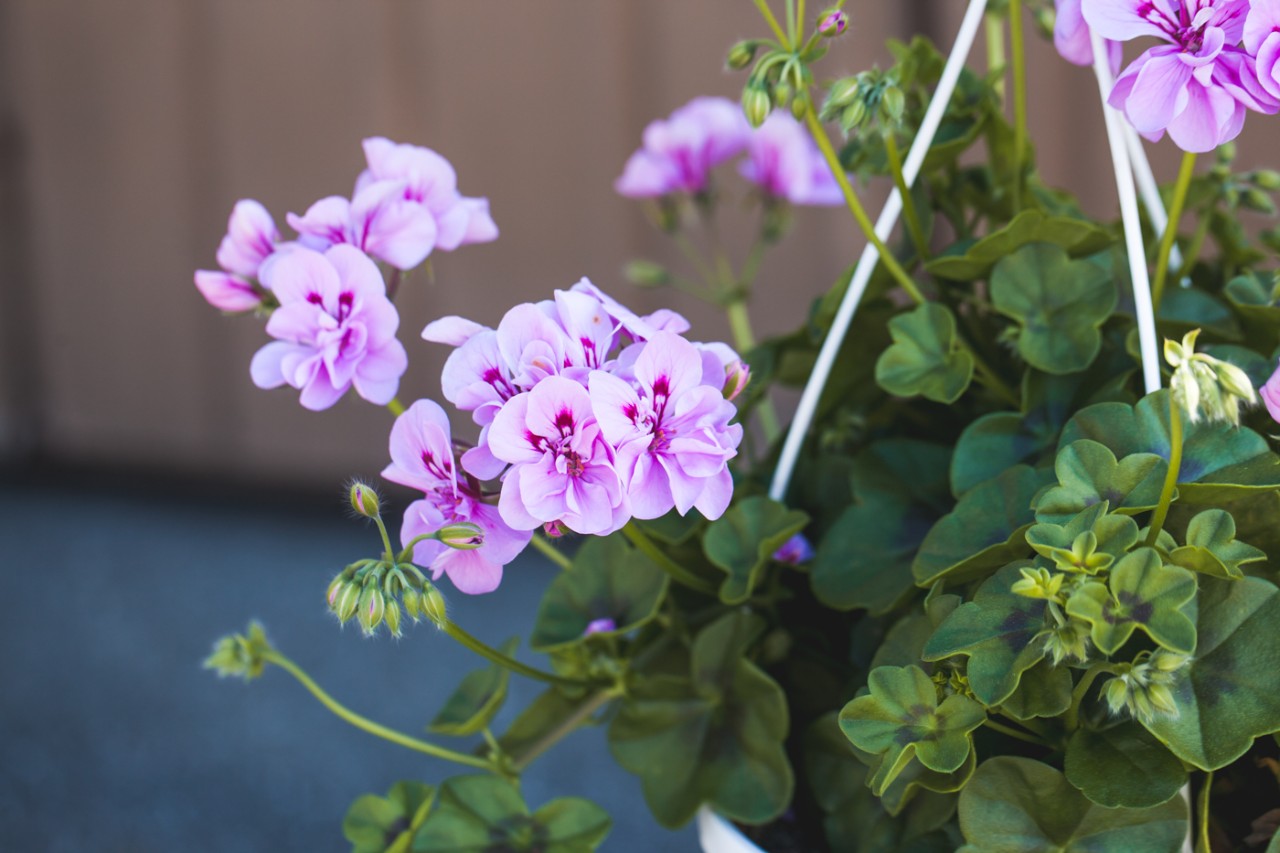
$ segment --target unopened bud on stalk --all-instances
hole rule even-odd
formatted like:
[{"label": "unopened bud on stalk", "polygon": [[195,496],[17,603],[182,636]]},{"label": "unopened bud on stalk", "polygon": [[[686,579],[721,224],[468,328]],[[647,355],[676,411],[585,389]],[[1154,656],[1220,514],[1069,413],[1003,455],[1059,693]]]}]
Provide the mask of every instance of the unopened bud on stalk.
[{"label": "unopened bud on stalk", "polygon": [[442,628],[448,623],[447,608],[444,597],[434,585],[428,584],[424,587],[419,605],[423,615],[431,621],[438,627]]},{"label": "unopened bud on stalk", "polygon": [[645,287],[655,287],[668,284],[671,279],[670,273],[662,265],[646,260],[633,260],[626,265],[625,272],[626,277],[634,284]]},{"label": "unopened bud on stalk", "polygon": [[895,123],[901,120],[905,110],[905,96],[902,90],[896,85],[889,85],[883,90],[880,103],[882,116]]},{"label": "unopened bud on stalk", "polygon": [[1280,190],[1280,173],[1274,170],[1262,169],[1253,173],[1253,183],[1259,188],[1270,191]]},{"label": "unopened bud on stalk", "polygon": [[380,501],[378,494],[372,487],[359,481],[354,481],[350,487],[349,496],[350,503],[354,511],[360,516],[371,519],[379,517]]},{"label": "unopened bud on stalk", "polygon": [[354,616],[361,596],[361,589],[359,585],[353,582],[347,582],[340,591],[333,608],[340,622],[345,623]]},{"label": "unopened bud on stalk", "polygon": [[548,538],[553,539],[561,538],[567,534],[568,530],[561,522],[557,521],[544,523],[543,532]]},{"label": "unopened bud on stalk", "polygon": [[483,529],[474,523],[468,522],[456,522],[445,526],[436,531],[435,538],[444,545],[456,550],[475,550],[483,545],[485,537]]},{"label": "unopened bud on stalk", "polygon": [[741,70],[747,67],[754,59],[758,46],[758,42],[747,40],[738,42],[731,47],[728,53],[726,63],[727,67],[732,70]]},{"label": "unopened bud on stalk", "polygon": [[839,8],[831,8],[822,13],[818,18],[817,30],[824,38],[833,38],[843,34],[848,26],[848,15]]},{"label": "unopened bud on stalk", "polygon": [[726,366],[726,379],[722,392],[726,400],[733,401],[739,396],[749,383],[751,372],[749,365],[739,359]]},{"label": "unopened bud on stalk", "polygon": [[386,603],[384,618],[390,632],[393,636],[397,637],[401,636],[401,610],[399,605],[396,601],[392,600]]},{"label": "unopened bud on stalk", "polygon": [[840,124],[843,131],[848,135],[865,123],[869,113],[865,103],[860,99],[854,101],[844,108],[840,115]]},{"label": "unopened bud on stalk", "polygon": [[1195,352],[1195,343],[1200,330],[1196,329],[1186,334],[1181,343],[1166,339],[1164,349],[1165,358],[1174,370],[1170,385],[1173,399],[1188,415],[1190,421],[1194,423],[1203,415],[1211,421],[1226,421],[1238,426],[1240,404],[1252,405],[1257,398],[1250,380],[1243,370],[1236,366],[1203,353]]},{"label": "unopened bud on stalk", "polygon": [[385,598],[376,584],[368,584],[360,597],[356,615],[362,629],[366,635],[372,635],[385,616],[386,606]]},{"label": "unopened bud on stalk", "polygon": [[751,81],[744,89],[742,97],[742,105],[746,118],[753,128],[759,128],[768,117],[773,108],[773,101],[767,88],[762,83]]}]

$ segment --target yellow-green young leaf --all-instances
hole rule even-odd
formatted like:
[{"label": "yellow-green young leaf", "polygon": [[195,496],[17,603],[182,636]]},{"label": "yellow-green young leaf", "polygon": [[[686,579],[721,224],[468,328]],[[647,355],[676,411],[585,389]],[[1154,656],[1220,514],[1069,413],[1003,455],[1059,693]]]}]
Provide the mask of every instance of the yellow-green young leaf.
[{"label": "yellow-green young leaf", "polygon": [[[1139,540],[1138,524],[1129,516],[1109,512],[1109,503],[1103,500],[1072,516],[1064,525],[1042,522],[1031,527],[1026,534],[1027,543],[1039,554],[1050,559],[1065,561],[1079,571],[1094,573],[1089,566],[1076,566],[1073,560],[1073,546],[1082,533],[1093,533],[1096,540],[1094,555],[1107,555],[1113,562],[1128,552]],[[1059,569],[1068,570],[1065,565],[1059,562]]]},{"label": "yellow-green young leaf", "polygon": [[961,346],[956,336],[955,318],[949,309],[936,303],[927,303],[890,320],[889,330],[894,342],[877,360],[875,373],[876,381],[886,391],[896,396],[909,397],[920,395],[937,402],[952,403],[962,395],[971,381],[975,367],[973,359]]},{"label": "yellow-green young leaf", "polygon": [[963,767],[972,749],[971,732],[986,721],[985,709],[971,698],[958,694],[949,695],[939,704],[935,684],[918,666],[880,667],[872,671],[868,680],[869,694],[858,697],[846,704],[840,715],[840,728],[856,748],[883,757],[870,781],[871,791],[880,796],[914,758],[927,769],[944,774],[953,773]]},{"label": "yellow-green young leaf", "polygon": [[1052,374],[1074,373],[1086,369],[1101,350],[1101,326],[1116,308],[1117,292],[1109,268],[1090,261],[1072,261],[1064,249],[1049,243],[1033,243],[997,262],[990,279],[991,299],[996,310],[1018,321],[1017,350],[1029,365]]},{"label": "yellow-green young leaf", "polygon": [[1064,524],[1072,517],[1093,505],[1106,501],[1113,512],[1135,513],[1151,509],[1158,504],[1167,468],[1167,461],[1154,453],[1134,453],[1118,459],[1107,446],[1093,440],[1080,440],[1061,448],[1055,460],[1055,472],[1059,485],[1046,491],[1037,498],[1035,506],[1036,517],[1038,521]]},{"label": "yellow-green young leaf", "polygon": [[1090,623],[1092,641],[1103,654],[1114,654],[1127,642],[1134,630],[1139,628],[1164,648],[1182,654],[1194,654],[1196,649],[1196,630],[1191,613],[1185,612],[1196,596],[1197,584],[1194,574],[1178,566],[1165,565],[1154,548],[1140,548],[1121,559],[1110,571],[1107,585],[1094,581],[1081,585],[1066,603],[1067,614]]},{"label": "yellow-green young leaf", "polygon": [[[488,726],[505,701],[510,671],[504,667],[493,664],[485,668],[469,673],[463,680],[427,728],[431,731],[440,734],[459,736],[469,736],[479,732]],[[519,638],[513,637],[504,642],[500,649],[506,656],[513,656],[519,644]]]},{"label": "yellow-green young leaf", "polygon": [[1237,579],[1244,576],[1239,566],[1268,559],[1266,553],[1252,546],[1236,540],[1236,523],[1231,513],[1221,509],[1210,509],[1196,515],[1189,523],[1186,534],[1186,545],[1173,549],[1170,555],[1170,562],[1194,571],[1219,577]]},{"label": "yellow-green young leaf", "polygon": [[958,655],[968,656],[967,675],[974,696],[989,707],[1001,705],[1015,692],[1022,674],[1045,656],[1045,645],[1037,636],[1045,627],[1046,602],[1012,593],[1012,585],[1021,578],[1020,567],[1027,563],[1016,563],[1005,567],[982,584],[972,601],[963,604],[947,617],[926,643],[923,660],[936,661]]},{"label": "yellow-green young leaf", "polygon": [[960,796],[960,827],[966,842],[960,853],[1050,853],[1176,853],[1180,851],[1188,829],[1187,807],[1180,797],[1161,805],[1146,809],[1106,808],[1095,804],[1073,787],[1062,773],[1037,760],[1002,755],[983,762]]}]

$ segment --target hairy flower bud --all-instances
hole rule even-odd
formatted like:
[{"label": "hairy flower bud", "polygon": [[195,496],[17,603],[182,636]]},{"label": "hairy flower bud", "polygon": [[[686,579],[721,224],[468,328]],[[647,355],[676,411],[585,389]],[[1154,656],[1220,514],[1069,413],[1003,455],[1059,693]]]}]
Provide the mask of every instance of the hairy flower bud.
[{"label": "hairy flower bud", "polygon": [[1186,334],[1180,343],[1166,339],[1164,349],[1165,358],[1174,369],[1170,385],[1173,400],[1188,414],[1189,420],[1194,423],[1203,415],[1211,421],[1224,421],[1239,425],[1241,404],[1250,405],[1258,400],[1248,376],[1240,368],[1206,354],[1195,352],[1195,343],[1200,330],[1196,329]]},{"label": "hairy flower bud", "polygon": [[1153,654],[1143,653],[1130,664],[1121,664],[1117,676],[1109,680],[1103,688],[1103,694],[1112,713],[1117,714],[1126,711],[1144,725],[1160,718],[1176,718],[1181,715],[1172,689],[1180,672],[1191,660],[1187,656],[1159,651]]},{"label": "hairy flower bud", "polygon": [[439,529],[434,535],[437,540],[450,548],[458,550],[474,550],[484,545],[485,532],[479,525],[469,522],[455,522]]},{"label": "hairy flower bud", "polygon": [[758,48],[758,41],[746,40],[733,44],[728,53],[726,63],[727,67],[732,70],[741,70],[747,67],[753,60]]},{"label": "hairy flower bud", "polygon": [[447,608],[444,597],[434,585],[426,584],[421,597],[420,608],[424,616],[434,623],[438,627],[442,628],[448,623]]},{"label": "hairy flower bud", "polygon": [[905,96],[902,90],[896,85],[889,85],[881,92],[880,107],[882,116],[893,123],[900,122],[905,111]]},{"label": "hairy flower bud", "polygon": [[401,609],[399,604],[394,599],[386,603],[384,616],[384,620],[392,636],[398,637],[401,636]]},{"label": "hairy flower bud", "polygon": [[358,480],[351,484],[349,492],[349,500],[353,510],[360,516],[371,519],[379,517],[380,505],[380,499],[375,489]]},{"label": "hairy flower bud", "polygon": [[866,105],[862,100],[856,100],[842,110],[840,117],[840,124],[843,131],[847,134],[851,134],[865,122],[869,115]]},{"label": "hairy flower bud", "polygon": [[239,676],[248,681],[260,676],[266,664],[265,656],[272,648],[261,625],[254,621],[248,627],[246,633],[229,635],[220,639],[215,643],[213,653],[204,661],[203,666],[208,669],[214,669],[220,677]]},{"label": "hairy flower bud", "polygon": [[553,539],[561,538],[566,535],[568,531],[562,522],[557,521],[548,522],[543,525],[543,532],[548,538]]},{"label": "hairy flower bud", "polygon": [[832,8],[823,12],[818,18],[817,30],[824,38],[834,38],[844,33],[848,25],[848,15],[839,8]]},{"label": "hairy flower bud", "polygon": [[365,586],[364,590],[361,594],[356,614],[357,619],[362,629],[366,635],[372,635],[385,616],[386,604],[383,594],[376,584],[371,583]]}]

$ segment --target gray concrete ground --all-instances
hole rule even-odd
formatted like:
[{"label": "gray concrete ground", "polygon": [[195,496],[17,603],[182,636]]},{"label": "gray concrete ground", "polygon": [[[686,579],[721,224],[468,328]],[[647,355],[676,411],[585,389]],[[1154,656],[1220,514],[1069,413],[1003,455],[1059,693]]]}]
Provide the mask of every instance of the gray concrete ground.
[{"label": "gray concrete ground", "polygon": [[[336,497],[330,506],[289,506],[283,499],[206,502],[182,499],[158,489],[123,497],[103,489],[0,485],[0,590],[7,608],[0,625],[0,851],[11,853],[198,851],[346,851],[339,824],[351,800],[366,792],[382,793],[399,779],[440,780],[453,769],[356,730],[331,715],[285,673],[273,667],[258,681],[221,680],[199,666],[214,639],[259,618],[275,644],[348,706],[397,729],[419,734],[463,674],[480,663],[426,624],[409,629],[402,640],[366,639],[350,627],[341,631],[322,603],[327,582],[344,563],[378,552],[377,532],[347,518]],[[637,781],[611,763],[602,730],[578,731],[532,767],[525,781],[525,795],[534,807],[559,795],[587,796],[608,809],[616,823],[604,851],[696,850],[692,829],[670,834],[651,821]],[[448,596],[458,622],[495,645],[511,634],[528,634],[542,590],[555,569],[533,554],[510,566],[503,588],[488,597]],[[513,679],[511,701],[498,722],[500,727],[540,689],[525,679]]]}]

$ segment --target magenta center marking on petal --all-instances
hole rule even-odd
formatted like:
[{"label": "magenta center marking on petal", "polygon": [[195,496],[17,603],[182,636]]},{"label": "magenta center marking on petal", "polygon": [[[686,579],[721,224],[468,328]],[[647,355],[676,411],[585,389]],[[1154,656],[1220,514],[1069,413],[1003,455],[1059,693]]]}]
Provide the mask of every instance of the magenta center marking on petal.
[{"label": "magenta center marking on petal", "polygon": [[574,415],[571,409],[563,409],[557,413],[554,423],[556,429],[560,432],[561,436],[567,438],[575,431],[576,424]]}]

